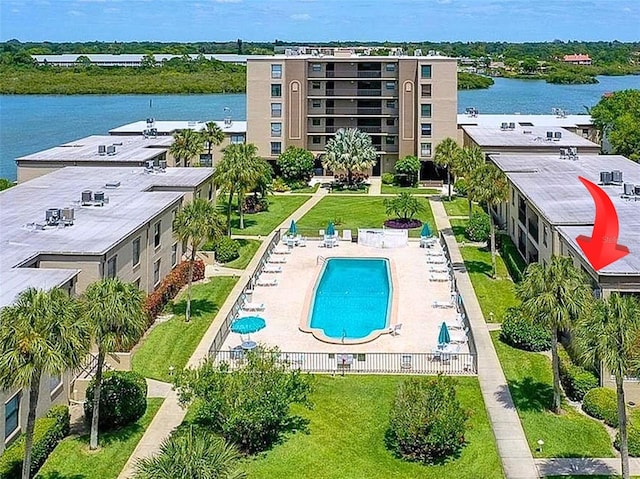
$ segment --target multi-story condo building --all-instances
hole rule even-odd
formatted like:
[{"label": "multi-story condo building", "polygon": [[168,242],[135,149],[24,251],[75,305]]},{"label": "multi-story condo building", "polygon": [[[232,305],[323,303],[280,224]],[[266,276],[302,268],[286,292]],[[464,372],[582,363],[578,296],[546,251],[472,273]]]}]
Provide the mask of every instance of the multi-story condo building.
[{"label": "multi-story condo building", "polygon": [[369,134],[378,154],[378,161],[370,173],[376,176],[386,172],[393,172],[396,159],[409,155],[415,155],[423,161],[421,179],[433,178],[436,174],[431,161],[436,145],[446,137],[457,138],[457,68],[455,59],[436,55],[416,55],[372,56],[355,53],[348,49],[334,49],[329,54],[292,52],[282,55],[249,57],[247,63],[247,142],[257,144],[260,156],[273,160],[290,145],[306,148],[316,155],[318,168],[327,141],[341,128],[357,128]]},{"label": "multi-story condo building", "polygon": [[[3,213],[0,223],[0,276],[2,283],[0,290],[0,308],[11,304],[20,293],[31,286],[42,290],[60,286],[73,295],[82,293],[89,284],[102,278],[117,277],[136,284],[143,291],[152,292],[180,260],[184,252],[182,243],[175,238],[172,229],[173,218],[182,205],[196,197],[211,199],[213,195],[212,174],[211,168],[186,168],[150,169],[129,167],[75,167],[69,166],[0,192],[0,209]],[[26,396],[22,390],[0,390],[0,430],[4,431],[0,452],[19,435],[26,420]],[[42,381],[38,414],[44,414],[52,404],[67,402],[72,390],[71,373]]]}]

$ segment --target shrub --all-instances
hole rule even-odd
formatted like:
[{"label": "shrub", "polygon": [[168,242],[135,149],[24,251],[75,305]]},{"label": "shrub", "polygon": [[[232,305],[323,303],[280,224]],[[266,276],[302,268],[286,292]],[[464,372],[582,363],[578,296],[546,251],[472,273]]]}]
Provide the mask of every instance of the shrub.
[{"label": "shrub", "polygon": [[405,222],[412,220],[414,215],[420,212],[424,211],[424,207],[418,198],[407,192],[403,192],[392,198],[388,198],[383,201],[387,215],[395,214],[399,218]]},{"label": "shrub", "polygon": [[290,190],[290,188],[285,182],[282,178],[279,177],[274,180],[273,181],[271,187],[275,192],[285,192]]},{"label": "shrub", "polygon": [[[640,428],[629,421],[628,426],[628,451],[630,456],[635,457],[640,457]],[[614,442],[614,446],[618,451],[620,448],[620,435],[618,431]]]},{"label": "shrub", "polygon": [[402,179],[402,183],[406,183],[409,186],[416,186],[418,182],[418,177],[421,167],[421,161],[415,156],[407,156],[395,162],[395,169],[396,171]]},{"label": "shrub", "polygon": [[[146,397],[147,391],[147,385],[144,377],[137,373],[129,371],[108,371],[103,374],[100,398],[99,415],[99,430],[106,430],[117,429],[133,423],[143,416],[146,411],[147,405]],[[92,380],[87,388],[86,399],[84,406],[85,418],[88,428],[91,421],[93,409],[93,401],[95,385],[95,380]]]},{"label": "shrub", "polygon": [[472,214],[472,215],[465,230],[465,235],[470,241],[484,242],[488,241],[490,234],[490,218],[485,212],[477,212]]},{"label": "shrub", "polygon": [[[150,326],[168,302],[172,300],[182,288],[188,283],[189,261],[184,261],[179,264],[166,276],[158,287],[151,293],[147,297],[145,301],[145,310],[149,319]],[[204,263],[200,260],[194,261],[193,276],[193,281],[198,281],[204,279],[205,267]]]},{"label": "shrub", "polygon": [[300,181],[306,183],[313,177],[314,171],[314,155],[309,151],[303,148],[293,146],[289,146],[285,151],[280,154],[277,160],[277,165],[280,169],[282,176],[285,181],[289,180]]},{"label": "shrub", "polygon": [[[69,434],[70,420],[68,407],[64,406],[54,406],[45,417],[37,419],[35,425],[32,452],[31,475],[34,476],[60,441]],[[20,479],[24,453],[24,434],[19,439],[12,444],[0,457],[0,479]]]},{"label": "shrub", "polygon": [[386,172],[388,173],[383,173],[381,176],[381,180],[382,184],[389,185],[393,184],[394,182],[394,176],[392,173]]},{"label": "shrub", "polygon": [[175,385],[182,405],[193,403],[195,407],[196,419],[199,423],[206,425],[245,452],[253,453],[265,450],[275,443],[291,424],[290,405],[296,403],[309,406],[307,398],[311,390],[311,377],[298,370],[291,370],[288,364],[280,359],[279,351],[275,348],[270,350],[258,349],[246,354],[244,364],[238,369],[231,371],[226,363],[216,364],[210,360],[205,361],[196,369],[187,369],[179,373],[175,380]]},{"label": "shrub", "polygon": [[433,378],[411,378],[402,383],[398,389],[390,415],[390,424],[387,433],[387,446],[399,456],[408,460],[430,463],[457,453],[465,444],[465,423],[468,416],[457,399],[453,379],[441,376]]},{"label": "shrub", "polygon": [[468,184],[466,180],[464,179],[458,179],[454,184],[454,190],[457,194],[462,196],[466,196],[468,188]]},{"label": "shrub", "polygon": [[545,351],[550,349],[551,345],[551,333],[538,323],[536,323],[525,317],[520,309],[515,307],[510,307],[505,313],[504,320],[501,327],[500,338],[506,343],[516,348],[528,351]]},{"label": "shrub", "polygon": [[269,204],[269,200],[265,197],[260,197],[255,195],[246,196],[243,200],[243,213],[253,214],[268,210]]},{"label": "shrub", "polygon": [[239,247],[237,241],[234,240],[226,236],[223,236],[214,243],[214,249],[216,261],[222,263],[226,263],[238,258],[239,256]]},{"label": "shrub", "polygon": [[581,401],[586,393],[590,390],[599,386],[598,379],[594,373],[578,365],[574,364],[565,349],[559,343],[558,348],[560,379],[566,394],[571,399],[575,401]]},{"label": "shrub", "polygon": [[597,387],[588,391],[584,396],[582,406],[583,411],[594,418],[603,420],[606,424],[612,427],[618,427],[617,397],[615,392],[612,388]]}]

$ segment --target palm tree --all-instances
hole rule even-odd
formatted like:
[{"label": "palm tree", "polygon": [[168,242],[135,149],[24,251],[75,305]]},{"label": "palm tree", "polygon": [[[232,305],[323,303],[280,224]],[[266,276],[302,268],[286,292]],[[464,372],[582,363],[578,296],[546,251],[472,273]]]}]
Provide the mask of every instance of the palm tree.
[{"label": "palm tree", "polygon": [[447,172],[448,194],[448,200],[451,201],[451,167],[455,164],[460,153],[460,148],[453,138],[447,137],[440,142],[436,147],[433,161],[436,166],[445,167]]},{"label": "palm tree", "polygon": [[549,265],[533,263],[528,266],[522,282],[516,286],[517,295],[522,301],[522,307],[527,316],[544,326],[550,331],[552,338],[551,350],[552,354],[553,386],[553,396],[552,411],[560,413],[561,400],[558,353],[557,354],[558,334],[559,330],[568,330],[589,308],[593,299],[590,288],[583,274],[573,266],[572,260],[567,257],[553,256]]},{"label": "palm tree", "polygon": [[89,285],[84,294],[82,303],[83,311],[88,322],[91,326],[93,339],[98,349],[90,438],[90,450],[98,449],[98,434],[99,410],[102,376],[106,354],[111,351],[119,351],[126,350],[135,344],[143,334],[146,324],[143,308],[144,300],[144,294],[133,284],[123,282],[117,278],[100,280]]},{"label": "palm tree", "polygon": [[[451,167],[455,176],[459,176],[464,177],[468,184],[470,178],[475,170],[480,167],[485,163],[485,156],[483,150],[476,145],[462,148],[459,153],[455,158],[455,162]],[[472,213],[472,202],[468,187],[466,194],[468,202],[468,215],[470,220]]]},{"label": "palm tree", "polygon": [[191,129],[185,129],[174,133],[174,140],[169,149],[169,153],[173,156],[177,165],[184,161],[184,165],[187,166],[187,162],[196,156],[200,154],[203,148],[203,140],[200,134]]},{"label": "palm tree", "polygon": [[493,216],[491,210],[501,203],[508,199],[508,184],[507,179],[503,172],[492,164],[484,164],[474,170],[469,179],[468,189],[468,193],[473,200],[486,203],[489,210],[490,224],[490,234],[492,265],[492,277],[495,278],[497,273],[496,267],[495,226]]},{"label": "palm tree", "polygon": [[240,456],[236,448],[226,443],[222,438],[213,435],[202,430],[195,432],[192,426],[187,432],[178,432],[173,434],[161,444],[159,454],[149,458],[140,459],[136,465],[136,472],[133,479],[171,479],[180,478],[203,479],[244,479],[247,475],[237,467]]},{"label": "palm tree", "polygon": [[637,354],[635,347],[640,337],[640,304],[636,299],[630,296],[622,296],[617,293],[613,293],[605,300],[598,301],[595,307],[595,314],[585,315],[579,322],[575,332],[575,339],[584,361],[595,366],[599,363],[615,377],[620,439],[620,449],[623,478],[629,479],[629,463],[627,421],[627,416],[623,384],[624,377],[628,375],[635,369]]},{"label": "palm tree", "polygon": [[238,199],[238,211],[240,219],[240,229],[244,229],[243,203],[245,195],[255,187],[265,173],[265,161],[257,155],[257,147],[253,144],[231,144],[224,148],[222,160],[218,164],[214,173],[214,183],[229,195],[227,213],[228,234],[231,235],[231,216],[233,196],[237,193]]},{"label": "palm tree", "polygon": [[187,297],[187,302],[185,316],[186,323],[190,320],[191,304],[191,288],[193,276],[193,269],[197,251],[204,241],[215,239],[223,234],[224,227],[214,205],[206,200],[201,198],[196,198],[190,203],[185,204],[183,208],[177,213],[173,223],[173,229],[176,236],[183,244],[190,243],[191,252],[188,276]]},{"label": "palm tree", "polygon": [[323,167],[332,171],[346,170],[349,185],[353,184],[353,172],[362,172],[366,171],[374,166],[376,162],[376,154],[375,149],[372,144],[371,138],[368,134],[357,129],[340,129],[328,142],[325,147],[325,153],[322,163]]},{"label": "palm tree", "polygon": [[78,301],[70,298],[64,289],[56,288],[46,291],[29,288],[21,293],[12,305],[4,307],[0,312],[0,384],[4,389],[23,388],[28,391],[28,412],[25,433],[25,443],[22,479],[29,479],[30,473],[35,421],[41,383],[44,376],[59,376],[68,370],[79,366],[88,352],[90,341],[90,330],[79,311]]},{"label": "palm tree", "polygon": [[[205,129],[200,132],[202,139],[207,146],[207,152],[210,158],[212,158],[211,155],[212,148],[214,145],[218,146],[224,141],[225,135],[221,128],[215,122],[211,121],[206,123]],[[212,161],[212,167],[213,165],[213,159]]]}]

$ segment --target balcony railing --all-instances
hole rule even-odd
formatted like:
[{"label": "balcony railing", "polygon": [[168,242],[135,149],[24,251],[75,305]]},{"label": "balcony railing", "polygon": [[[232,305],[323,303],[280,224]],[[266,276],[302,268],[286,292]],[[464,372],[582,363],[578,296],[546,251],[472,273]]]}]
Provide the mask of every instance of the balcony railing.
[{"label": "balcony railing", "polygon": [[336,125],[334,126],[310,126],[308,130],[309,133],[334,133],[341,129],[356,128],[363,132],[377,134],[397,134],[398,130],[398,127],[386,126],[368,126],[346,125]]},{"label": "balcony railing", "polygon": [[[326,96],[346,96],[350,97],[357,96],[382,96],[382,89],[361,89],[354,88],[350,89],[328,89],[324,92]],[[320,91],[317,95],[323,95]],[[390,95],[393,96],[393,92],[390,92]],[[310,96],[314,95],[313,91]]]},{"label": "balcony railing", "polygon": [[[383,114],[382,108],[368,107],[355,108],[343,107],[328,107],[324,110],[326,114],[333,114],[356,115],[379,115]],[[314,114],[314,112],[310,112],[310,114]]]},{"label": "balcony railing", "polygon": [[326,71],[326,78],[382,78],[382,73],[378,70],[374,71],[337,71]]}]

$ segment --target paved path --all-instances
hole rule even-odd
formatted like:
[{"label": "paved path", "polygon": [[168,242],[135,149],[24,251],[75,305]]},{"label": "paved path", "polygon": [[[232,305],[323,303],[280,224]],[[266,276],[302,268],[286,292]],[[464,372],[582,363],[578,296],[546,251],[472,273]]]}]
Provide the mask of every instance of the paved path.
[{"label": "paved path", "polygon": [[477,351],[479,383],[492,426],[503,468],[507,479],[538,479],[538,472],[523,430],[487,327],[485,322],[469,276],[466,271],[460,250],[455,240],[448,217],[441,201],[430,201],[438,231],[442,232],[450,253],[450,258],[454,269],[458,290],[464,302],[469,319],[471,330]]},{"label": "paved path", "polygon": [[377,196],[381,194],[381,189],[382,183],[380,178],[370,178],[369,181],[370,185],[369,187],[368,194],[371,195]]},{"label": "paved path", "polygon": [[148,388],[147,393],[147,397],[152,398],[164,398],[168,397],[172,390],[172,384],[148,378],[146,378]]},{"label": "paved path", "polygon": [[[549,458],[547,459],[536,459],[535,463],[542,477],[548,476],[565,475],[584,475],[586,479],[591,475],[621,475],[621,462],[619,458]],[[635,476],[640,475],[640,458],[629,458],[630,475]]]},{"label": "paved path", "polygon": [[[176,391],[168,391],[164,401],[118,477],[118,479],[126,479],[132,477],[135,468],[135,464],[139,458],[151,456],[157,452],[161,443],[175,428],[181,424],[187,412],[179,404]],[[186,367],[197,367],[208,355],[209,349],[222,323],[230,311],[236,299],[241,293],[267,247],[274,233],[272,233],[266,237],[246,269],[241,272],[240,278],[222,306],[188,362]],[[321,187],[314,195],[291,215],[282,222],[279,228],[287,228],[292,220],[297,221],[322,199],[329,192]]]}]

